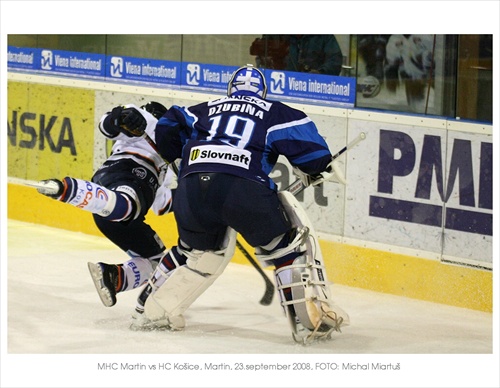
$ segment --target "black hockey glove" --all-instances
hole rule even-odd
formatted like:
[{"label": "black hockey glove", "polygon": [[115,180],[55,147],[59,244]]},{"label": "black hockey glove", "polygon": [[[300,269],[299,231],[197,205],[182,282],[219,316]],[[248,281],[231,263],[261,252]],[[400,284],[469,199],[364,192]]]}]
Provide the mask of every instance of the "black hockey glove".
[{"label": "black hockey glove", "polygon": [[153,101],[151,101],[141,106],[141,110],[142,109],[150,113],[158,120],[167,112],[167,108],[163,105],[160,103]]},{"label": "black hockey glove", "polygon": [[140,137],[144,135],[147,126],[147,122],[143,115],[135,108],[126,108],[119,106],[113,109],[110,114],[111,121],[121,132],[130,137]]}]

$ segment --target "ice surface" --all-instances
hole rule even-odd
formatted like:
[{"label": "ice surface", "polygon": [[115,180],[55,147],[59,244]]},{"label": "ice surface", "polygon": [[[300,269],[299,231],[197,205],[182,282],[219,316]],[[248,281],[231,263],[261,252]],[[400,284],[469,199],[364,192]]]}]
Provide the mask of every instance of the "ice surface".
[{"label": "ice surface", "polygon": [[[104,238],[9,220],[7,234],[7,266],[2,254],[2,387],[115,386],[119,387],[152,386],[287,386],[401,386],[498,386],[497,346],[494,340],[493,314],[420,301],[338,285],[331,286],[335,302],[349,313],[352,323],[330,341],[304,346],[294,343],[276,296],[271,306],[263,306],[258,303],[264,292],[264,282],[252,267],[232,263],[211,288],[195,302],[185,315],[188,327],[182,332],[135,332],[128,329],[138,290],[118,294],[118,304],[110,309],[102,305],[88,273],[86,261],[122,262],[128,257]],[[273,371],[238,371],[239,365],[274,365],[278,363],[317,370]],[[164,370],[166,366],[175,362],[200,365],[204,371]],[[223,368],[228,364],[233,370],[206,370],[206,362]],[[390,370],[373,369],[377,363],[390,366]],[[327,363],[321,367],[332,368],[337,365],[337,370],[321,370],[317,363]],[[119,369],[103,369],[106,363]]]}]

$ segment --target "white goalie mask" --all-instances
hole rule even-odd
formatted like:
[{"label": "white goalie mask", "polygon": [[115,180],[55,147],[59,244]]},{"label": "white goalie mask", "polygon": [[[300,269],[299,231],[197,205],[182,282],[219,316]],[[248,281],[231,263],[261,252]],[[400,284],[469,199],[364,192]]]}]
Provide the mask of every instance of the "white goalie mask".
[{"label": "white goalie mask", "polygon": [[256,95],[262,98],[265,98],[267,93],[267,87],[264,75],[261,71],[249,64],[236,70],[233,74],[228,84],[228,90],[227,92],[228,96],[237,95]]}]

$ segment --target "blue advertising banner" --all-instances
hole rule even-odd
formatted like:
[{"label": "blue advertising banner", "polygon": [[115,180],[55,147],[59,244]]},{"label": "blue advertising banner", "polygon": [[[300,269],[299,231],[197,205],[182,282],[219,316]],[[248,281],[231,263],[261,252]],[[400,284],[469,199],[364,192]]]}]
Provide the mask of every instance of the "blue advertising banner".
[{"label": "blue advertising banner", "polygon": [[180,62],[139,58],[124,56],[108,56],[106,59],[106,76],[114,80],[132,80],[142,82],[148,82],[173,85],[180,85]]},{"label": "blue advertising banner", "polygon": [[181,63],[182,69],[181,86],[187,88],[204,89],[209,90],[224,91],[227,89],[227,85],[233,73],[238,67],[211,64],[191,63]]},{"label": "blue advertising banner", "polygon": [[290,72],[271,70],[266,70],[266,77],[269,89],[268,93],[277,97],[288,97],[319,101],[340,106],[354,107],[356,90],[356,82],[355,78],[306,73]]},{"label": "blue advertising banner", "polygon": [[[323,75],[318,74],[289,72],[263,69],[268,87],[268,95],[272,98],[282,99],[284,98],[313,100],[343,107],[354,107],[356,90],[356,83],[355,78]],[[232,74],[239,67],[196,63],[181,63],[182,68],[181,87],[225,91]]]},{"label": "blue advertising banner", "polygon": [[105,55],[57,50],[41,49],[40,54],[40,70],[53,73],[74,74],[87,76],[100,77],[104,77],[104,71]]},{"label": "blue advertising banner", "polygon": [[[133,81],[147,83],[165,84],[190,89],[215,91],[225,93],[229,81],[233,72],[239,67],[221,65],[148,59],[123,56],[108,56],[101,54],[95,54],[38,48],[23,48],[8,46],[8,67],[12,69],[89,77],[98,77],[117,82]],[[356,82],[355,78],[306,73],[289,72],[263,69],[267,81],[269,98],[313,101],[318,103],[344,107],[354,107],[356,92]]]},{"label": "blue advertising banner", "polygon": [[34,70],[39,69],[40,65],[40,49],[32,48],[23,48],[8,46],[7,63],[9,68],[15,68],[19,69]]},{"label": "blue advertising banner", "polygon": [[96,77],[104,77],[105,59],[105,55],[58,50],[34,48],[20,48],[8,46],[8,67],[13,68],[38,71],[68,75],[72,75]]}]

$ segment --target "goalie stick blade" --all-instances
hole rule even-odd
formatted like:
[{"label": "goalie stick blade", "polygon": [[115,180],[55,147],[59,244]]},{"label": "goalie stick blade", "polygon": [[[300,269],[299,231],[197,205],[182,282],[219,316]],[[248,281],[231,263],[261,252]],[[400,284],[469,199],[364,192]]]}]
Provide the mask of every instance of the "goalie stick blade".
[{"label": "goalie stick blade", "polygon": [[265,293],[261,299],[260,302],[261,305],[268,306],[272,303],[274,295],[274,285],[270,282],[272,281],[266,281],[266,288]]}]

